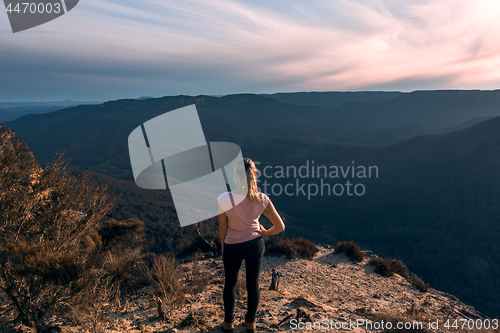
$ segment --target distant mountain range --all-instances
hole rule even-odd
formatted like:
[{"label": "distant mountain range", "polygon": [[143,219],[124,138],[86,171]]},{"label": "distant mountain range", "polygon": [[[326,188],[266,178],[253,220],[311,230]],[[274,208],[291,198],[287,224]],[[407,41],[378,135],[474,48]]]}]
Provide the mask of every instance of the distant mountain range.
[{"label": "distant mountain range", "polygon": [[165,112],[196,102],[206,136],[209,141],[231,141],[243,146],[250,146],[274,139],[288,138],[330,141],[353,142],[371,146],[383,146],[396,143],[418,135],[444,133],[468,126],[493,116],[500,116],[500,91],[424,91],[411,93],[398,93],[396,97],[385,101],[365,102],[352,101],[335,108],[286,104],[271,98],[248,94],[224,96],[220,98],[205,96],[177,96],[139,100],[119,100],[92,106],[80,106],[62,110],[46,115],[29,115],[4,124],[15,130],[33,149],[37,158],[44,163],[49,162],[56,153],[63,149],[75,157],[75,165],[84,168],[91,166],[97,171],[117,177],[117,169],[130,175],[126,141],[129,133],[139,124]]},{"label": "distant mountain range", "polygon": [[55,111],[73,106],[82,105],[99,104],[103,102],[82,102],[67,100],[63,101],[45,102],[0,102],[0,122],[5,122],[14,120],[22,116],[29,114],[37,114],[53,112]]},{"label": "distant mountain range", "polygon": [[367,91],[363,91],[359,92],[306,92],[284,93],[264,94],[260,94],[260,96],[272,98],[284,103],[300,105],[313,105],[328,108],[332,108],[340,106],[349,102],[381,102],[390,100],[397,97],[403,93],[399,92]]},{"label": "distant mountain range", "polygon": [[308,199],[305,195],[270,195],[280,211],[287,219],[287,233],[291,236],[303,235],[313,240],[333,243],[339,240],[354,240],[382,255],[399,257],[434,287],[453,293],[489,315],[500,315],[498,278],[500,273],[500,226],[498,222],[500,211],[500,117],[500,91],[420,91],[411,93],[324,93],[281,94],[266,96],[243,94],[220,97],[200,96],[175,96],[138,100],[120,100],[96,105],[78,106],[46,114],[28,115],[4,124],[27,142],[40,162],[49,163],[56,153],[64,149],[74,158],[74,166],[103,174],[99,179],[110,184],[110,190],[120,197],[116,214],[119,218],[137,216],[145,221],[159,251],[168,250],[172,242],[181,242],[183,236],[175,217],[175,210],[168,194],[137,189],[132,180],[127,144],[128,134],[141,123],[165,112],[196,103],[207,141],[229,141],[241,145],[244,155],[261,163],[258,167],[276,171],[278,166],[294,166],[298,168],[308,163],[326,167],[377,166],[378,176],[370,179],[346,178],[259,178],[283,187],[298,180],[304,184],[339,183],[362,183],[367,191],[361,196],[317,195]]}]

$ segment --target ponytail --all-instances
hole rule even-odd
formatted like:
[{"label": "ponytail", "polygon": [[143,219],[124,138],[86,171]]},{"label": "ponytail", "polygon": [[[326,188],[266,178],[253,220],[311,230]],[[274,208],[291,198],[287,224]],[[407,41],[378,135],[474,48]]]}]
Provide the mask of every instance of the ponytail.
[{"label": "ponytail", "polygon": [[262,201],[262,199],[260,195],[259,196],[260,193],[257,187],[257,170],[254,163],[251,159],[247,158],[244,158],[244,165],[246,173],[248,192],[247,197],[252,201]]}]

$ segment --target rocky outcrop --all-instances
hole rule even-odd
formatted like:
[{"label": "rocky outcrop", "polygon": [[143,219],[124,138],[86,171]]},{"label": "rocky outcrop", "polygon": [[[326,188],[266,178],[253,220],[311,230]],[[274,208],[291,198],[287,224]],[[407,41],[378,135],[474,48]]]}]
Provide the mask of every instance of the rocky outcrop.
[{"label": "rocky outcrop", "polygon": [[[300,327],[317,324],[316,329],[312,328],[305,331],[314,332],[366,332],[366,328],[370,331],[370,325],[386,325],[389,321],[393,325],[422,325],[422,329],[414,332],[446,332],[446,322],[451,326],[456,319],[459,325],[464,321],[484,322],[489,319],[470,306],[466,305],[453,296],[431,288],[428,292],[421,292],[401,276],[384,277],[376,273],[373,266],[368,264],[369,258],[359,263],[353,262],[343,254],[337,254],[332,247],[317,245],[320,250],[312,260],[302,259],[288,259],[284,256],[264,256],[260,280],[261,300],[257,316],[257,332],[297,332]],[[154,301],[150,295],[140,296],[133,300],[125,310],[109,318],[107,323],[103,325],[103,332],[222,332],[221,325],[223,314],[222,292],[224,280],[223,264],[220,259],[207,258],[196,262],[188,262],[180,266],[184,270],[190,270],[196,265],[201,270],[212,274],[211,283],[202,292],[191,295],[187,294],[187,302],[182,308],[171,311],[169,316],[162,320],[158,320]],[[246,301],[243,264],[238,284],[235,314],[236,333],[245,332],[244,319]],[[280,274],[280,285],[277,291],[270,290],[273,269]],[[79,332],[79,327],[68,327],[67,332]],[[380,327],[374,331],[385,332]]]}]

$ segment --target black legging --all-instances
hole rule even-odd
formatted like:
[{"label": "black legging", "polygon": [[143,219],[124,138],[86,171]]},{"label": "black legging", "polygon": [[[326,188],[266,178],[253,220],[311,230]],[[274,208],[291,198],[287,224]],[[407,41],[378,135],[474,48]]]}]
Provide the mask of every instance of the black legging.
[{"label": "black legging", "polygon": [[246,268],[246,284],[248,296],[247,311],[245,318],[245,322],[254,323],[259,301],[259,276],[264,249],[264,242],[261,236],[257,238],[246,242],[234,244],[224,244],[223,256],[223,260],[225,272],[225,282],[223,294],[224,307],[225,311],[225,322],[232,323],[234,319],[235,293],[239,270],[243,259],[245,260]]}]

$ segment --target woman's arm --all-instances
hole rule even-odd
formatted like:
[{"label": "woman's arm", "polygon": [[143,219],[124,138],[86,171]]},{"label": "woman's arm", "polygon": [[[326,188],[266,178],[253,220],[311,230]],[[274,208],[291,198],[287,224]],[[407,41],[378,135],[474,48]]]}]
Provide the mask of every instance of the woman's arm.
[{"label": "woman's arm", "polygon": [[224,213],[222,213],[218,215],[219,223],[219,236],[221,240],[222,247],[223,247],[225,238],[227,233],[228,223],[228,219],[226,214]]},{"label": "woman's arm", "polygon": [[267,230],[265,230],[261,224],[261,230],[259,233],[264,236],[268,236],[277,234],[285,230],[285,226],[283,221],[276,210],[272,202],[270,201],[268,205],[268,206],[264,212],[264,214],[272,223],[273,225],[274,226]]}]

